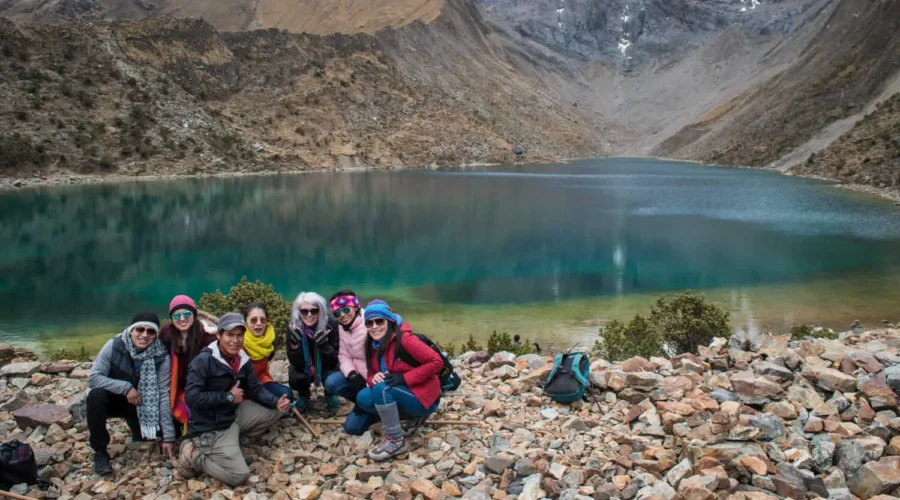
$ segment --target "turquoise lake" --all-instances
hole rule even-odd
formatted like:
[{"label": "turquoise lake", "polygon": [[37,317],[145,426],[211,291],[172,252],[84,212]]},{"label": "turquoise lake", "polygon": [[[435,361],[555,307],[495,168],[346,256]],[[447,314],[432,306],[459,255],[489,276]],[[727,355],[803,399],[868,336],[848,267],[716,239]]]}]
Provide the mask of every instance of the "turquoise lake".
[{"label": "turquoise lake", "polygon": [[702,291],[731,313],[734,328],[784,332],[794,324],[819,324],[845,330],[854,319],[874,328],[883,320],[900,321],[900,207],[875,197],[833,187],[828,183],[757,170],[716,168],[684,163],[639,159],[601,159],[566,164],[431,170],[323,173],[173,180],[30,189],[0,193],[0,338],[45,351],[82,344],[94,349],[123,328],[134,313],[149,307],[163,315],[172,296],[186,292],[198,300],[203,292],[226,289],[244,276],[270,283],[288,299],[307,289],[328,296],[340,287],[351,287],[365,299],[384,298],[418,330],[440,341],[462,341],[471,333],[482,339],[495,329],[561,347],[591,343],[602,323],[648,312],[650,304],[663,293],[692,289]]}]

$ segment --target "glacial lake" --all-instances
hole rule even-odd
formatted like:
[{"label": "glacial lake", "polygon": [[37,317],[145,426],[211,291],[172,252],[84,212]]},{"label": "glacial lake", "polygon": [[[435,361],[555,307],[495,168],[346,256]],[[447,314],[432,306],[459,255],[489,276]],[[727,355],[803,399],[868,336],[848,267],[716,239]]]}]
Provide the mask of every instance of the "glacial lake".
[{"label": "glacial lake", "polygon": [[351,287],[364,299],[384,298],[416,329],[440,341],[463,342],[470,333],[483,341],[493,330],[510,332],[555,348],[591,345],[603,323],[647,313],[658,296],[687,289],[701,291],[730,312],[734,329],[787,332],[793,324],[818,324],[845,331],[856,318],[869,328],[900,319],[900,208],[887,201],[814,180],[788,177],[769,171],[718,168],[668,161],[615,158],[546,165],[427,170],[321,173],[168,180],[0,191],[0,340],[45,351],[84,345],[93,350],[125,327],[133,314],[149,307],[164,316],[171,296],[185,292],[198,300],[204,291],[226,290],[243,276],[268,283],[291,300],[300,291],[316,291],[327,297],[338,288]]}]

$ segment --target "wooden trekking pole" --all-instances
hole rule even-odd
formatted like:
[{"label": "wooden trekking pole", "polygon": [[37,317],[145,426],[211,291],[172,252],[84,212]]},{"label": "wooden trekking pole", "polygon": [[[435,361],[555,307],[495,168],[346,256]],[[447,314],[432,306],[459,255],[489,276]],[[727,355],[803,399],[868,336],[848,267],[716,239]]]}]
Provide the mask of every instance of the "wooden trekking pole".
[{"label": "wooden trekking pole", "polygon": [[297,418],[303,423],[316,438],[320,438],[321,436],[319,432],[314,428],[312,426],[308,420],[294,407],[291,407],[292,411]]},{"label": "wooden trekking pole", "polygon": [[[428,420],[421,424],[424,425],[439,425],[462,426],[480,426],[483,422],[473,421],[465,421],[443,420]],[[310,423],[322,425],[343,425],[345,420],[334,419],[313,419]]]},{"label": "wooden trekking pole", "polygon": [[0,496],[17,500],[38,500],[33,497],[24,496],[9,492],[0,490]]}]

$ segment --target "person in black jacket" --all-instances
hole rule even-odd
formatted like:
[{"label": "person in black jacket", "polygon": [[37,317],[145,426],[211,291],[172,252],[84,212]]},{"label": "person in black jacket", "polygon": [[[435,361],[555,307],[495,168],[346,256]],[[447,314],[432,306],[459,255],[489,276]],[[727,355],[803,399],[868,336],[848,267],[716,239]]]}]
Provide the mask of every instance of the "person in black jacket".
[{"label": "person in black jacket", "polygon": [[201,471],[233,487],[244,483],[250,477],[250,471],[239,447],[240,435],[252,437],[260,435],[278,422],[281,413],[289,411],[290,401],[285,395],[278,399],[264,387],[255,374],[249,357],[242,349],[246,327],[242,315],[228,312],[219,319],[217,341],[206,347],[190,364],[186,388],[186,400],[191,410],[188,428],[192,439],[186,439],[182,444],[176,466],[183,477],[192,477],[195,471]]},{"label": "person in black jacket", "polygon": [[286,351],[289,362],[289,385],[300,394],[295,406],[300,412],[308,409],[311,386],[325,386],[326,408],[335,412],[340,408],[341,404],[337,397],[341,388],[328,383],[334,373],[339,373],[338,364],[339,340],[337,320],[330,315],[324,297],[312,292],[304,292],[299,294],[293,304],[291,318],[286,330]]}]

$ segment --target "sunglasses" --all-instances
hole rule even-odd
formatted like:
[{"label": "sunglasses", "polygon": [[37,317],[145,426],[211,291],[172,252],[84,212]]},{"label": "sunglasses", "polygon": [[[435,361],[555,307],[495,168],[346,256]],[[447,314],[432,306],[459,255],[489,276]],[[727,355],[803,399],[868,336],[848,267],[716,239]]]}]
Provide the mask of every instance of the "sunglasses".
[{"label": "sunglasses", "polygon": [[343,315],[349,314],[351,312],[351,308],[346,306],[345,307],[333,310],[332,312],[335,318],[336,317],[337,318]]},{"label": "sunglasses", "polygon": [[132,329],[136,334],[145,336],[149,336],[151,337],[157,335],[157,330],[147,327],[142,326],[138,326]]},{"label": "sunglasses", "polygon": [[374,319],[365,321],[365,326],[368,328],[372,328],[370,327],[376,326],[380,327],[385,325],[387,321],[386,319],[382,318],[376,318]]},{"label": "sunglasses", "polygon": [[314,308],[312,309],[300,309],[300,315],[303,316],[318,316],[319,312],[319,308]]},{"label": "sunglasses", "polygon": [[177,312],[173,314],[172,313],[172,318],[174,321],[178,321],[182,319],[188,319],[192,317],[193,315],[194,314],[190,311],[186,311],[182,312]]},{"label": "sunglasses", "polygon": [[259,317],[254,317],[249,319],[249,323],[252,324],[266,324],[267,322],[267,318]]}]

